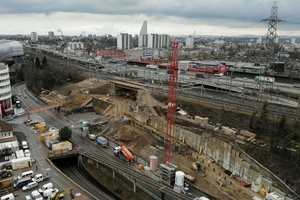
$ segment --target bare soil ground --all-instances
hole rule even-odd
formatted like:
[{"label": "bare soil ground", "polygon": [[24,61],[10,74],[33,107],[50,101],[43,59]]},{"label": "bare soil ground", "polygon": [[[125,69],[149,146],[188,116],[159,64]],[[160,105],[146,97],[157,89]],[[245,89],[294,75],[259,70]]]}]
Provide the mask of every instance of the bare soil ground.
[{"label": "bare soil ground", "polygon": [[[213,163],[209,163],[207,158],[203,157],[192,151],[186,155],[175,154],[174,159],[174,164],[179,166],[179,169],[191,175],[196,177],[195,186],[219,199],[226,200],[239,199],[251,199],[255,196],[263,197],[248,188],[243,187],[234,180],[224,174],[223,170]],[[155,147],[156,140],[146,132],[133,126],[117,124],[110,132],[108,136],[114,139],[120,143],[126,146],[133,152],[146,159],[153,155],[158,156],[158,163],[164,163],[165,152],[156,148]],[[198,115],[208,117],[213,121],[219,121],[229,125],[241,129],[247,129],[249,116],[246,114],[240,114],[227,110],[216,109],[207,105],[200,104],[190,101],[185,102],[183,101],[179,104],[192,115]],[[253,149],[244,148],[247,152],[268,168],[272,168],[272,172],[280,172],[290,180],[292,179],[294,174],[298,174],[297,168],[285,168],[288,166],[292,166],[286,162],[285,166],[277,165],[277,159],[269,156],[267,152],[253,151]],[[103,86],[103,83],[95,82],[91,80],[87,80],[76,84],[69,84],[59,89],[57,93],[64,95],[69,95],[69,104],[75,104],[84,101],[84,99],[89,97],[92,95],[79,95],[79,90],[83,88],[95,88]],[[121,97],[109,97],[112,98],[113,108],[105,115],[119,121],[127,109],[132,106],[136,106],[137,102]],[[151,107],[156,106],[165,108],[165,103],[166,99],[154,99],[149,93],[145,93],[138,104],[143,107]],[[202,163],[202,165],[206,167],[206,175],[204,178],[201,173],[198,174],[191,169],[193,162],[198,161]],[[223,187],[219,186],[215,180],[219,177],[227,177],[227,185]],[[151,111],[144,108],[141,111],[150,113]]]}]

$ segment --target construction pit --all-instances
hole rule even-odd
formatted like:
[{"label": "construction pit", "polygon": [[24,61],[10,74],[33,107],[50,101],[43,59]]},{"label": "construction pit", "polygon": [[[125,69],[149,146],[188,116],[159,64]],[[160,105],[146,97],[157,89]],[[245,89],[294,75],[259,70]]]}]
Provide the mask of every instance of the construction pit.
[{"label": "construction pit", "polygon": [[[158,101],[152,97],[151,93],[141,87],[136,87],[130,84],[121,85],[117,82],[113,83],[109,82],[98,82],[92,79],[88,79],[76,84],[68,84],[61,87],[54,92],[41,94],[40,97],[49,103],[60,102],[64,103],[62,110],[70,114],[91,111],[87,106],[91,106],[91,99],[96,99],[104,102],[105,106],[98,106],[92,105],[92,110],[105,117],[107,120],[106,128],[102,125],[94,128],[99,134],[104,136],[121,145],[125,145],[132,153],[149,162],[151,156],[156,156],[159,164],[165,164],[165,152],[162,147],[164,138],[166,131],[166,104]],[[263,199],[264,197],[258,193],[253,191],[250,187],[244,187],[234,179],[228,176],[220,164],[220,161],[216,162],[211,158],[215,153],[226,152],[226,149],[234,148],[231,141],[223,141],[219,138],[215,138],[209,131],[199,126],[195,126],[196,131],[190,132],[191,127],[185,127],[181,125],[176,125],[175,136],[175,141],[181,148],[178,152],[175,148],[173,163],[178,166],[179,170],[195,178],[194,182],[190,183],[204,192],[213,196],[217,199],[227,200],[231,199],[252,199],[256,197]],[[240,154],[234,151],[236,155],[233,162],[241,163],[239,167],[246,168],[244,164],[244,158],[239,158]],[[198,172],[193,169],[193,164],[197,161],[201,164],[202,171]],[[216,180],[226,177],[228,183],[224,186],[220,185]],[[265,187],[273,184],[265,181]],[[253,172],[251,176],[260,176]],[[191,124],[190,119],[187,119],[187,124]],[[222,146],[226,146],[224,150],[220,150]],[[131,88],[133,92],[127,94]],[[245,170],[249,171],[250,166]],[[217,147],[207,147],[211,145]],[[139,167],[138,162],[135,167]],[[202,148],[202,152],[198,151]]]}]

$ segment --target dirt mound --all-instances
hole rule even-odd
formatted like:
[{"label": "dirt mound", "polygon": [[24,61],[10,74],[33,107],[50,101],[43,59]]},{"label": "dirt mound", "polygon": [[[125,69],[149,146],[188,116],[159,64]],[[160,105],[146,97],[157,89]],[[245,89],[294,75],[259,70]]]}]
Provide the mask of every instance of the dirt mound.
[{"label": "dirt mound", "polygon": [[75,83],[68,83],[61,87],[57,90],[59,94],[65,95],[66,96],[70,95],[74,95],[81,92],[79,91],[84,89],[88,91],[91,89],[97,88],[102,86],[108,83],[104,82],[99,82],[94,79],[87,79],[85,80],[80,82],[73,84]]},{"label": "dirt mound", "polygon": [[133,126],[127,125],[123,126],[122,126],[120,130],[118,135],[117,140],[124,144],[126,146],[133,149],[138,152],[140,151],[147,146],[155,141],[152,137],[151,135],[150,135],[146,132]]}]

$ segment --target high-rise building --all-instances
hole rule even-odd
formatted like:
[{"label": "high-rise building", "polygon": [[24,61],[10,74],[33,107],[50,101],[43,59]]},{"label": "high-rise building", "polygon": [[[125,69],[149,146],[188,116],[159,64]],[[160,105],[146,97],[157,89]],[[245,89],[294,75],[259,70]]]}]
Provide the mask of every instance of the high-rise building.
[{"label": "high-rise building", "polygon": [[122,33],[118,35],[117,38],[117,49],[121,49],[122,50],[126,49],[130,49],[130,48],[132,37],[133,36],[127,33]]},{"label": "high-rise building", "polygon": [[49,31],[48,34],[49,40],[53,40],[54,38],[54,32],[53,31]]},{"label": "high-rise building", "polygon": [[148,47],[154,49],[158,49],[160,44],[160,38],[158,34],[152,34],[148,35]]},{"label": "high-rise building", "polygon": [[37,42],[38,40],[38,34],[35,32],[31,32],[30,37],[32,42]]},{"label": "high-rise building", "polygon": [[161,34],[160,37],[161,37],[160,42],[160,48],[168,48],[170,45],[170,36],[166,34]]},{"label": "high-rise building", "polygon": [[296,38],[292,38],[291,40],[291,44],[296,44]]},{"label": "high-rise building", "polygon": [[140,31],[140,35],[147,35],[148,34],[147,31],[147,21],[144,21],[142,27]]},{"label": "high-rise building", "polygon": [[138,46],[139,48],[143,48],[148,46],[148,35],[139,35],[138,40]]},{"label": "high-rise building", "polygon": [[0,64],[0,81],[1,85],[0,90],[0,104],[1,108],[0,111],[0,119],[2,119],[3,115],[5,115],[10,114],[13,110],[11,96],[12,98],[12,94],[10,82],[9,69],[7,64],[1,63]]},{"label": "high-rise building", "polygon": [[170,43],[170,36],[165,34],[160,35],[158,34],[152,34],[148,35],[148,47],[154,49],[168,48]]},{"label": "high-rise building", "polygon": [[262,37],[260,37],[258,38],[256,43],[258,44],[262,44]]},{"label": "high-rise building", "polygon": [[194,45],[194,38],[191,36],[190,36],[186,38],[186,45],[184,46],[192,48]]},{"label": "high-rise building", "polygon": [[148,46],[148,40],[147,25],[147,21],[144,21],[140,31],[138,42],[138,46],[139,48],[143,48]]}]

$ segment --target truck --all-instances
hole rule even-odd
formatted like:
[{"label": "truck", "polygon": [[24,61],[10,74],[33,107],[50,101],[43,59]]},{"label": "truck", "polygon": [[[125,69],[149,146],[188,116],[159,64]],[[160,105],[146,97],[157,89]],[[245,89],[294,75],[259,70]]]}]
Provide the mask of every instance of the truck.
[{"label": "truck", "polygon": [[257,81],[270,83],[274,83],[275,82],[275,78],[274,77],[260,76],[256,76],[254,80]]},{"label": "truck", "polygon": [[97,143],[103,147],[107,147],[108,142],[107,139],[101,136],[97,137]]},{"label": "truck", "polygon": [[8,178],[0,180],[0,189],[4,189],[9,187],[13,185],[14,181],[15,180],[11,177],[9,178]]},{"label": "truck", "polygon": [[124,146],[118,146],[114,148],[114,155],[127,162],[132,162],[130,163],[134,162],[134,157],[130,151]]},{"label": "truck", "polygon": [[31,180],[34,182],[38,182],[38,183],[49,179],[50,177],[48,173],[44,174],[45,175],[41,174],[36,174]]}]

